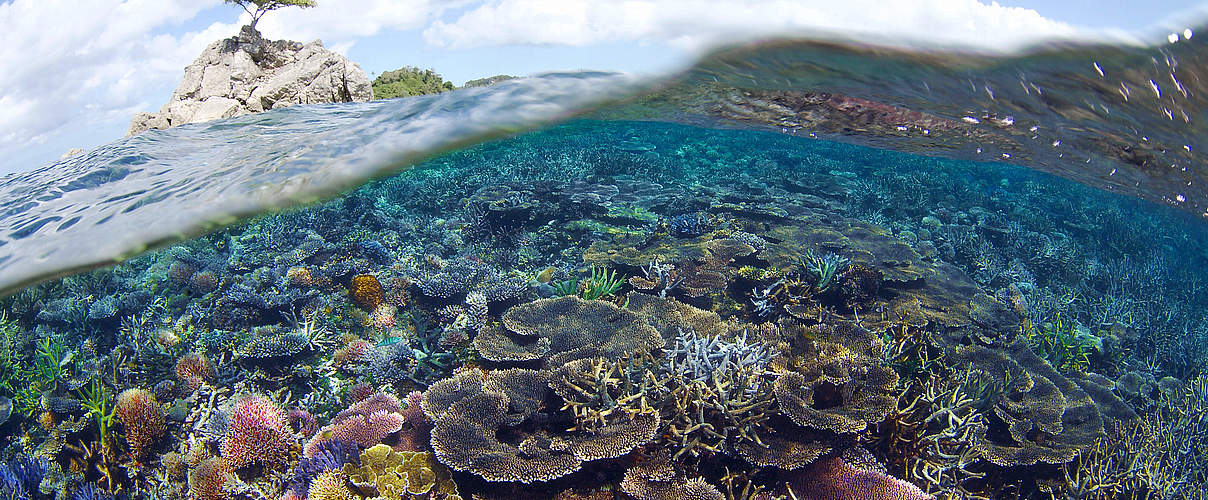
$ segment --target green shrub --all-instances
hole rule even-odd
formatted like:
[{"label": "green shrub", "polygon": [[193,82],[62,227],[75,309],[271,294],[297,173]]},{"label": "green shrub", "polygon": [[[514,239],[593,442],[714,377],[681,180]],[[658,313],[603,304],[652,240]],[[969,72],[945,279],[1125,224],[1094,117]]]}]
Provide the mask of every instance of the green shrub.
[{"label": "green shrub", "polygon": [[435,94],[453,90],[454,86],[451,82],[445,81],[441,75],[430,69],[421,69],[410,66],[406,66],[397,70],[381,73],[372,83],[375,99],[386,99],[420,95]]}]

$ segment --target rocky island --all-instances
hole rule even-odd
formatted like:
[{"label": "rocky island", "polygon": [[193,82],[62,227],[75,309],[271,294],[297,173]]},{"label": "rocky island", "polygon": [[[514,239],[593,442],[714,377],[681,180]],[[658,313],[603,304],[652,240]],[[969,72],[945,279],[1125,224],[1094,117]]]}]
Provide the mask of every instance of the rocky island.
[{"label": "rocky island", "polygon": [[293,105],[339,102],[364,102],[374,99],[370,81],[360,66],[341,55],[326,49],[319,39],[306,44],[285,40],[265,40],[259,31],[249,25],[243,27],[237,36],[217,41],[208,46],[194,62],[185,68],[184,77],[168,102],[157,113],[141,112],[133,116],[127,136],[133,136],[150,129],[160,129],[259,112]]}]

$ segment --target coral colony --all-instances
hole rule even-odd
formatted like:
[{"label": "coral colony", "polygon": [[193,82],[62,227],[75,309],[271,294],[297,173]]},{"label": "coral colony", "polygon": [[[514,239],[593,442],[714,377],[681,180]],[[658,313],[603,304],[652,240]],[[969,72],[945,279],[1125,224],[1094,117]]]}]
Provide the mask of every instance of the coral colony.
[{"label": "coral colony", "polygon": [[[957,163],[763,134],[626,122],[582,122],[446,154],[422,166],[313,206],[268,215],[116,265],[27,289],[2,301],[0,499],[350,500],[355,499],[778,499],[1203,498],[1208,377],[1207,293],[1181,269],[1203,269],[1206,239],[1190,239],[1166,212],[1133,210],[1108,195],[1006,166],[965,169]],[[609,137],[649,137],[641,149],[610,143]],[[1153,238],[1179,243],[1150,249]]]}]

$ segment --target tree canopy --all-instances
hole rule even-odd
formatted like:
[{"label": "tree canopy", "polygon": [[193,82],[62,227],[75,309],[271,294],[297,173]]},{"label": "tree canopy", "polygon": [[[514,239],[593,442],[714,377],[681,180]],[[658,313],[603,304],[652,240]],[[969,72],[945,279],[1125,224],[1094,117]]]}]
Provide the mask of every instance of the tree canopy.
[{"label": "tree canopy", "polygon": [[454,85],[450,82],[444,80],[443,76],[430,69],[422,69],[410,66],[406,66],[397,70],[389,71],[380,74],[372,83],[375,99],[382,99],[439,93],[454,90]]},{"label": "tree canopy", "polygon": [[223,0],[228,4],[234,4],[239,6],[253,18],[250,25],[253,29],[262,16],[269,11],[285,7],[294,7],[307,8],[317,6],[317,0]]}]

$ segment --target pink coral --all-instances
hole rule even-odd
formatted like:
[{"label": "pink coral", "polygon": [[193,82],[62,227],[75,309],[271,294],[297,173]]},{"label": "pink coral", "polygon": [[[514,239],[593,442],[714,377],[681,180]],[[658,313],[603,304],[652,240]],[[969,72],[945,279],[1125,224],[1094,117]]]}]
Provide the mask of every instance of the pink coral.
[{"label": "pink coral", "polygon": [[234,468],[240,468],[255,464],[262,464],[270,468],[275,468],[286,464],[294,443],[293,435],[289,428],[287,415],[277,404],[262,396],[250,396],[237,403],[231,416],[226,437],[221,446],[222,455]]},{"label": "pink coral", "polygon": [[934,500],[933,496],[927,494],[913,484],[879,472],[860,469],[846,463],[841,458],[835,457],[819,461],[808,467],[797,472],[789,483],[793,493],[799,500]]},{"label": "pink coral", "polygon": [[314,417],[308,410],[301,408],[295,408],[288,411],[288,418],[292,427],[305,437],[309,438],[317,432],[318,426]]},{"label": "pink coral", "polygon": [[423,393],[419,391],[413,391],[406,396],[406,407],[401,413],[404,418],[404,424],[399,435],[398,443],[393,448],[398,451],[424,451],[429,447],[430,435],[433,425],[432,421],[423,413],[421,406]]},{"label": "pink coral", "polygon": [[399,431],[403,427],[404,419],[401,402],[394,395],[383,392],[378,393],[354,404],[349,408],[341,412],[307,442],[304,449],[305,456],[313,458],[319,451],[319,445],[326,440],[335,439],[348,443],[354,443],[366,449],[380,443],[388,436]]}]

